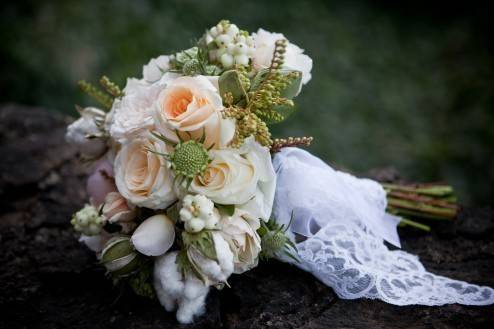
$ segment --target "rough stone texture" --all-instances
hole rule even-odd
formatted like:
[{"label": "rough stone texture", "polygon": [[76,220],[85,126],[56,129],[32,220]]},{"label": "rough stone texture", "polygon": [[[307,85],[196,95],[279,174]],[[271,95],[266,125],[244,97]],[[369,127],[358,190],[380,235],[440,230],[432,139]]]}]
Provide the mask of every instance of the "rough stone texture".
[{"label": "rough stone texture", "polygon": [[[13,105],[0,106],[0,204],[0,311],[0,328],[188,328],[177,324],[173,315],[164,311],[157,302],[153,302],[114,290],[93,256],[77,239],[69,224],[70,215],[85,202],[84,186],[86,170],[78,164],[74,151],[64,143],[64,132],[68,119],[51,112]],[[494,327],[493,307],[470,307],[455,305],[431,308],[418,306],[399,307],[372,300],[339,300],[331,290],[306,273],[284,264],[273,262],[259,267],[241,276],[233,276],[230,281],[232,288],[212,292],[208,298],[208,313],[189,328],[478,328]],[[435,273],[494,287],[494,211],[489,208],[463,210],[456,223],[437,223],[432,234],[426,234],[412,230],[402,230],[403,248],[419,255],[426,267]]]}]

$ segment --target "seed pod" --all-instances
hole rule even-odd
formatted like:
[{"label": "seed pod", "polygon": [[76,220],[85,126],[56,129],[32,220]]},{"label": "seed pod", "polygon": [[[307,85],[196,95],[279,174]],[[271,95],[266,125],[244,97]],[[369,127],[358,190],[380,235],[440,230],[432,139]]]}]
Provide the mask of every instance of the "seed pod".
[{"label": "seed pod", "polygon": [[117,276],[123,276],[131,273],[136,270],[139,264],[139,259],[138,254],[135,250],[130,241],[130,238],[126,236],[119,236],[110,239],[105,245],[102,254],[101,262],[112,275]]},{"label": "seed pod", "polygon": [[268,232],[262,237],[261,244],[262,250],[265,255],[269,257],[273,257],[274,255],[282,250],[286,243],[287,239],[283,232]]}]

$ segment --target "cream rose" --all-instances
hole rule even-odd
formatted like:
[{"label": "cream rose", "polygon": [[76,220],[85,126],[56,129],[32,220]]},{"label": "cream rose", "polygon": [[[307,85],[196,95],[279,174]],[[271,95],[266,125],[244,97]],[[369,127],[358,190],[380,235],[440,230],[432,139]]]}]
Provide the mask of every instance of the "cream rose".
[{"label": "cream rose", "polygon": [[124,143],[144,134],[154,126],[154,121],[152,115],[152,106],[164,86],[158,84],[149,86],[146,82],[132,78],[127,80],[127,84],[124,90],[125,96],[119,99],[116,99],[110,112],[108,118],[107,123],[111,137],[120,143]]},{"label": "cream rose", "polygon": [[156,128],[170,140],[179,141],[175,133],[177,130],[182,139],[200,139],[205,133],[205,146],[209,147],[213,145],[217,147],[225,146],[233,137],[235,129],[234,120],[222,118],[221,111],[223,109],[222,100],[219,94],[217,86],[217,77],[209,78],[202,76],[191,77],[186,76],[179,77],[167,83],[166,88],[161,91],[157,100],[154,105],[153,114],[155,120]]},{"label": "cream rose", "polygon": [[143,66],[142,76],[145,81],[149,83],[153,83],[161,79],[164,73],[169,70],[169,64],[170,60],[169,56],[161,55],[156,58],[152,58],[148,63],[148,64]]},{"label": "cream rose", "polygon": [[260,226],[259,219],[254,217],[249,213],[240,209],[236,209],[233,216],[223,216],[219,222],[220,232],[225,240],[227,241],[234,255],[234,273],[240,274],[257,266],[258,262],[258,256],[261,250],[261,239],[256,231]]},{"label": "cream rose", "polygon": [[125,144],[117,155],[114,166],[116,186],[120,194],[133,204],[139,206],[154,209],[164,209],[176,200],[176,196],[173,191],[171,171],[166,160],[161,156],[151,152],[148,149],[156,152],[167,153],[167,146],[159,140],[146,138],[139,138],[127,144]]},{"label": "cream rose", "polygon": [[68,126],[66,136],[66,140],[77,147],[80,153],[84,156],[91,158],[96,158],[102,155],[107,148],[105,139],[97,136],[103,135],[103,128],[97,125],[97,121],[103,121],[105,118],[105,112],[93,107],[89,107],[79,110],[81,117]]},{"label": "cream rose", "polygon": [[[253,57],[253,64],[255,69],[258,70],[264,68],[269,67],[272,59],[276,41],[282,39],[286,39],[284,35],[280,33],[273,33],[260,28],[257,33],[253,33],[255,47],[255,51]],[[288,43],[286,50],[284,67],[302,72],[302,83],[305,84],[309,82],[311,78],[312,60],[309,56],[303,54],[304,50],[292,43]]]},{"label": "cream rose", "polygon": [[270,153],[268,149],[255,142],[253,138],[248,138],[245,142],[241,149],[233,149],[213,150],[209,152],[213,162],[209,164],[204,176],[197,176],[192,182],[190,189],[196,193],[205,195],[216,203],[228,205],[236,205],[250,212],[255,216],[268,220],[271,213],[273,203],[276,180],[276,176],[271,161]]}]

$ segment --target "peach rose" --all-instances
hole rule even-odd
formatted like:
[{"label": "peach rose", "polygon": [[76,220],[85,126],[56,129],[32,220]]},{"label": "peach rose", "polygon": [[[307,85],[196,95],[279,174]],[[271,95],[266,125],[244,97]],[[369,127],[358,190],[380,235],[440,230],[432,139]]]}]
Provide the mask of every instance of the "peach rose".
[{"label": "peach rose", "polygon": [[125,232],[130,232],[135,226],[134,220],[136,215],[135,207],[129,205],[124,197],[120,193],[116,192],[112,192],[107,195],[102,209],[102,213],[106,221],[110,223],[116,223],[122,226],[122,230]]},{"label": "peach rose", "polygon": [[164,143],[156,139],[138,138],[129,143],[124,145],[116,157],[114,167],[116,184],[120,194],[133,204],[139,206],[154,209],[164,209],[176,200],[176,196],[173,191],[171,171],[167,162],[164,157],[147,150],[162,153],[167,153],[167,147]]},{"label": "peach rose", "polygon": [[155,104],[153,114],[155,121],[156,128],[168,138],[174,141],[179,141],[175,133],[177,130],[182,139],[200,139],[205,132],[205,144],[207,148],[213,144],[217,147],[225,146],[233,137],[235,129],[234,120],[222,118],[221,111],[223,107],[221,98],[218,91],[217,84],[217,77],[207,78],[204,76],[198,76],[194,77],[184,76],[175,79],[168,83],[165,89],[161,91]]}]

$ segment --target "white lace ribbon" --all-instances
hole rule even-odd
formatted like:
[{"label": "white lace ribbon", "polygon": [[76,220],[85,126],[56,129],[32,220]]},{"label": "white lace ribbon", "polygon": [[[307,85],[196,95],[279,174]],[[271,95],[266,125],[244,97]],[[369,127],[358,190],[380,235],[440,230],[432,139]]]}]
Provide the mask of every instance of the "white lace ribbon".
[{"label": "white lace ribbon", "polygon": [[301,262],[295,265],[311,273],[327,285],[333,288],[340,297],[345,299],[366,298],[379,299],[395,305],[440,305],[454,303],[469,305],[486,305],[494,303],[494,289],[487,287],[482,287],[436,275],[426,271],[416,256],[400,250],[389,250],[384,243],[384,239],[396,246],[400,246],[396,229],[399,219],[386,213],[386,195],[380,184],[368,179],[360,179],[348,174],[334,170],[318,158],[305,151],[295,148],[285,148],[275,156],[273,161],[277,176],[277,184],[274,208],[274,216],[278,222],[288,225],[293,212],[293,220],[288,233],[294,241],[304,239],[296,244]]}]

